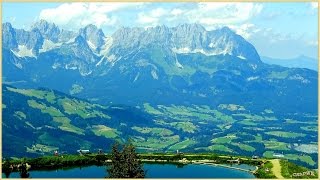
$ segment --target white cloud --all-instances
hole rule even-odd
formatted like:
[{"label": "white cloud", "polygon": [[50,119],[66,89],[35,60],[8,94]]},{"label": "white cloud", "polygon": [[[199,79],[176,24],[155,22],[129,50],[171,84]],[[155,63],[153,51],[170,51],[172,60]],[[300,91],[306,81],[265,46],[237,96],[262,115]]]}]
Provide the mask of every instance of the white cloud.
[{"label": "white cloud", "polygon": [[317,52],[318,47],[318,43],[317,38],[314,38],[314,36],[310,35],[309,36],[304,33],[297,33],[299,32],[293,33],[287,32],[285,33],[280,31],[276,28],[259,28],[259,32],[255,33],[255,28],[250,28],[253,30],[250,35],[249,42],[253,44],[256,49],[261,56],[267,56],[277,58],[283,58],[285,59],[290,58],[294,58],[300,55],[304,55],[315,58],[318,57]]},{"label": "white cloud", "polygon": [[152,3],[123,3],[119,2],[87,3],[79,3],[65,3],[55,8],[45,9],[40,12],[39,19],[44,19],[50,22],[53,22],[63,28],[73,29],[75,30],[88,24],[94,24],[99,27],[104,26],[114,26],[118,24],[123,17],[119,16],[116,12],[123,12],[130,9],[128,8],[136,8],[143,7],[141,12],[132,11],[128,14],[131,14],[129,18],[136,18],[136,22],[141,25],[146,27],[155,26],[161,24],[174,25],[186,22],[189,23],[199,23],[207,27],[209,26],[222,25],[246,23],[251,18],[259,13],[262,9],[262,5],[257,3],[227,3],[217,2],[195,3],[195,8],[191,8],[190,6],[167,6],[157,7]]},{"label": "white cloud", "polygon": [[252,35],[261,31],[262,30],[254,25],[255,24],[249,23],[244,23],[246,24],[238,25],[228,25],[228,27],[235,31],[235,32],[243,37],[248,40],[249,39],[250,39]]},{"label": "white cloud", "polygon": [[317,48],[318,44],[318,41],[316,40],[311,40],[307,42],[307,45],[312,46],[316,46]]},{"label": "white cloud", "polygon": [[166,14],[168,12],[162,8],[158,8],[153,10],[150,12],[150,15],[153,17],[160,17]]},{"label": "white cloud", "polygon": [[140,13],[138,14],[138,18],[137,22],[141,24],[153,24],[151,25],[155,24],[156,25],[158,23],[159,19],[155,17],[150,16],[144,13]]},{"label": "white cloud", "polygon": [[312,9],[318,9],[318,2],[311,2],[310,4]]},{"label": "white cloud", "polygon": [[242,3],[244,2],[238,3],[240,2],[234,3],[225,3],[219,2],[215,3],[209,2],[205,2],[207,3],[199,3],[197,9],[193,10],[188,13],[189,19],[195,22],[198,22],[205,25],[220,24],[229,24],[242,23],[248,20],[254,16],[260,13],[263,7],[261,4],[251,3]]},{"label": "white cloud", "polygon": [[172,10],[171,13],[172,15],[177,16],[183,13],[184,11],[181,9],[176,8]]},{"label": "white cloud", "polygon": [[50,22],[54,22],[56,24],[65,28],[77,29],[88,24],[94,24],[99,27],[102,25],[113,25],[117,22],[117,18],[113,16],[108,15],[108,13],[130,7],[135,7],[140,5],[142,3],[119,3],[111,2],[109,3],[65,3],[55,8],[45,9],[40,12],[39,19],[44,19]]},{"label": "white cloud", "polygon": [[179,24],[184,22],[191,23],[199,23],[207,27],[211,27],[215,26],[233,24],[246,23],[251,18],[260,13],[263,7],[261,4],[255,3],[233,3],[211,2],[206,2],[204,3],[199,3],[195,4],[195,8],[186,7],[182,7],[184,6],[172,8],[172,7],[152,9],[138,14],[137,22],[143,25],[148,26],[154,26],[163,23]]},{"label": "white cloud", "polygon": [[159,25],[160,21],[163,16],[167,16],[168,14],[168,10],[161,8],[155,8],[157,9],[152,9],[152,10],[146,13],[147,12],[142,12],[138,14],[138,17],[137,22],[140,24],[145,25],[145,27],[147,27]]}]

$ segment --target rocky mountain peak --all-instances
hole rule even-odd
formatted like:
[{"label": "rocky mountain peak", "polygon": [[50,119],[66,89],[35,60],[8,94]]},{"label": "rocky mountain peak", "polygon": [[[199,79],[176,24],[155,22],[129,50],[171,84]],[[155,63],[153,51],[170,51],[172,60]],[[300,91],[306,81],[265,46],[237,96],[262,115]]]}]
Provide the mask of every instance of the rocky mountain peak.
[{"label": "rocky mountain peak", "polygon": [[19,50],[21,57],[24,56],[24,49],[32,50],[33,54],[37,55],[40,48],[42,53],[50,49],[59,47],[64,43],[74,42],[74,47],[81,48],[76,51],[83,55],[80,51],[83,47],[87,53],[86,57],[90,57],[90,61],[97,61],[92,59],[93,56],[114,57],[120,57],[140,49],[147,49],[150,47],[155,47],[164,48],[175,53],[180,54],[200,53],[207,56],[224,55],[230,55],[251,62],[261,62],[258,54],[254,47],[242,37],[238,35],[228,27],[224,27],[216,30],[208,31],[200,24],[182,24],[175,27],[170,27],[163,25],[147,28],[131,27],[133,28],[120,28],[107,39],[101,29],[94,25],[90,24],[82,28],[76,33],[70,31],[60,30],[54,23],[50,23],[44,20],[40,20],[39,22],[35,23],[30,31],[26,31],[22,29],[14,29],[10,23],[3,23],[4,44],[4,48],[15,49],[21,48]]},{"label": "rocky mountain peak", "polygon": [[176,29],[175,27],[176,31],[190,34],[191,33],[202,33],[206,31],[206,30],[202,25],[195,23],[191,23],[193,24],[182,24],[176,27]]},{"label": "rocky mountain peak", "polygon": [[55,43],[59,41],[60,30],[54,23],[50,23],[44,20],[40,20],[33,25],[32,29],[38,29],[44,38],[52,41],[55,42]]},{"label": "rocky mountain peak", "polygon": [[12,49],[16,49],[18,46],[18,44],[16,40],[16,34],[13,28],[12,29],[12,25],[8,22],[4,23],[2,25],[3,44],[3,46],[6,48]]},{"label": "rocky mountain peak", "polygon": [[87,42],[91,49],[95,50],[100,51],[101,46],[105,45],[104,44],[104,40],[105,36],[102,30],[97,28],[95,25],[90,24],[85,27],[80,29],[79,31],[79,35],[83,37]]}]

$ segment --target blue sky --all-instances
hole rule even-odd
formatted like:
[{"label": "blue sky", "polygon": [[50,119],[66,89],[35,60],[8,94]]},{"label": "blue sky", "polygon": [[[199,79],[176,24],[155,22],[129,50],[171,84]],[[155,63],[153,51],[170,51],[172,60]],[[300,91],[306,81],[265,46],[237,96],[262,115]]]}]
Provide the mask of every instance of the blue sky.
[{"label": "blue sky", "polygon": [[204,26],[208,30],[212,30],[224,26],[228,26],[236,32],[241,35],[254,45],[261,56],[267,56],[275,58],[292,58],[300,55],[304,55],[315,58],[318,58],[318,3],[305,2],[289,3],[181,3],[86,3],[15,3],[10,2],[2,4],[3,16],[3,22],[11,22],[15,28],[29,29],[33,23],[40,19],[44,19],[55,24],[64,29],[76,30],[88,24],[94,24],[103,29],[105,34],[110,35],[120,27],[131,27],[135,26],[142,27],[151,27],[159,25],[175,26],[184,23],[198,23]]}]

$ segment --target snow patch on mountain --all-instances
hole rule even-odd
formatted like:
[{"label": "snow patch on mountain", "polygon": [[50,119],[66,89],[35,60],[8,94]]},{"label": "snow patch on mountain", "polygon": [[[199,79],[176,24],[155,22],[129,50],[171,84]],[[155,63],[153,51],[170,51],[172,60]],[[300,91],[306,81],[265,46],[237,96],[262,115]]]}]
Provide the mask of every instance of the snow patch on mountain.
[{"label": "snow patch on mountain", "polygon": [[140,73],[139,71],[135,77],[134,81],[133,82],[137,81],[140,75]]},{"label": "snow patch on mountain", "polygon": [[32,49],[28,49],[27,46],[23,45],[18,45],[18,49],[17,51],[13,50],[10,50],[18,57],[37,57],[33,54]]},{"label": "snow patch on mountain", "polygon": [[307,79],[306,79],[299,74],[295,74],[297,75],[291,76],[289,78],[290,80],[294,80],[299,81],[304,84],[308,84],[311,82]]},{"label": "snow patch on mountain", "polygon": [[67,69],[76,70],[77,68],[78,67],[71,65],[73,64],[67,64],[65,65],[65,69]]},{"label": "snow patch on mountain", "polygon": [[246,58],[244,56],[240,55],[236,56],[241,59],[246,60]]},{"label": "snow patch on mountain", "polygon": [[259,79],[259,76],[252,76],[248,78],[247,77],[247,81],[251,81]]},{"label": "snow patch on mountain", "polygon": [[256,70],[257,69],[257,65],[255,64],[249,64],[250,67],[254,70]]},{"label": "snow patch on mountain", "polygon": [[40,48],[39,51],[40,53],[48,51],[61,46],[63,44],[61,43],[54,43],[53,41],[46,39],[45,39],[43,43],[41,50]]},{"label": "snow patch on mountain", "polygon": [[111,55],[107,57],[107,60],[110,62],[114,62],[116,60],[116,56],[113,54],[111,54]]},{"label": "snow patch on mountain", "polygon": [[87,76],[91,74],[92,72],[93,71],[88,71],[88,72],[81,70],[80,71],[81,76]]},{"label": "snow patch on mountain", "polygon": [[23,68],[21,63],[17,62],[19,63],[14,63],[14,64],[17,68],[22,69]]},{"label": "snow patch on mountain", "polygon": [[62,66],[61,65],[60,63],[54,63],[52,66],[53,69],[56,69]]},{"label": "snow patch on mountain", "polygon": [[226,50],[220,50],[206,51],[203,49],[197,49],[191,50],[190,48],[186,47],[182,48],[172,48],[171,50],[176,53],[179,54],[191,54],[200,53],[207,56],[213,56],[222,54],[225,55],[227,54],[232,55],[232,53],[230,53]]},{"label": "snow patch on mountain", "polygon": [[192,53],[192,51],[187,47],[183,48],[177,48],[179,49],[175,48],[172,48],[172,51],[179,54]]},{"label": "snow patch on mountain", "polygon": [[151,74],[153,78],[154,79],[158,80],[158,76],[155,70],[153,70],[152,69]]},{"label": "snow patch on mountain", "polygon": [[97,62],[96,66],[100,66],[104,59],[104,57],[102,57],[98,63]]},{"label": "snow patch on mountain", "polygon": [[101,47],[100,53],[101,55],[105,55],[108,54],[109,51],[111,46],[112,46],[113,42],[113,38],[111,37],[105,37],[104,40],[105,44]]},{"label": "snow patch on mountain", "polygon": [[74,37],[65,42],[65,44],[70,44],[75,42],[76,37]]},{"label": "snow patch on mountain", "polygon": [[92,50],[96,50],[98,48],[89,40],[87,40],[87,43]]},{"label": "snow patch on mountain", "polygon": [[176,59],[176,62],[175,63],[178,68],[182,69],[183,67],[181,63]]},{"label": "snow patch on mountain", "polygon": [[116,62],[120,60],[122,57],[123,56],[117,57],[116,55],[112,54],[108,56],[107,58],[108,62],[110,62],[112,67],[113,66],[114,66]]}]

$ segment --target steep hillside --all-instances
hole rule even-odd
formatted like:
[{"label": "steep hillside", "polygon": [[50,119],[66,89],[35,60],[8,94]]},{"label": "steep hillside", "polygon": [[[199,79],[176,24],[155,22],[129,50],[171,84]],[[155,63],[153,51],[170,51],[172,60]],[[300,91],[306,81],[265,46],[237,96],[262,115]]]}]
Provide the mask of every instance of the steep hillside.
[{"label": "steep hillside", "polygon": [[139,151],[152,152],[174,152],[178,150],[182,152],[215,152],[225,154],[234,154],[251,156],[255,155],[267,157],[273,157],[274,153],[283,153],[284,157],[290,160],[309,167],[315,167],[317,160],[317,116],[310,114],[283,114],[279,116],[269,109],[254,113],[250,111],[243,105],[231,104],[220,104],[216,106],[199,105],[193,104],[188,106],[178,105],[157,105],[146,102],[142,105],[136,107],[113,105],[103,106],[73,97],[59,92],[46,89],[21,89],[10,86],[3,85],[3,118],[2,122],[3,138],[3,157],[21,156],[37,156],[43,154],[52,154],[55,149],[62,153],[75,153],[79,149],[89,149],[96,153],[98,149],[109,150],[114,141],[124,141],[131,137]]}]

